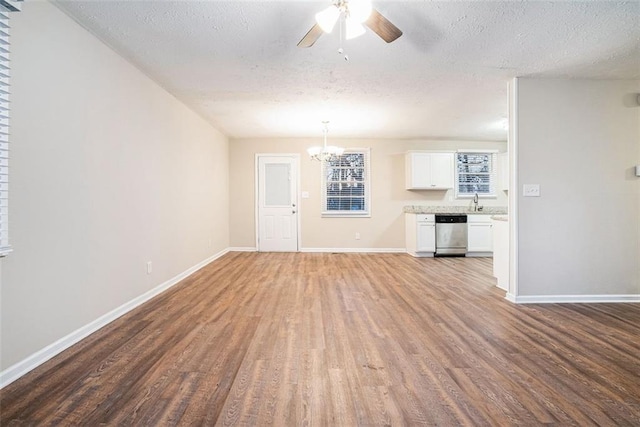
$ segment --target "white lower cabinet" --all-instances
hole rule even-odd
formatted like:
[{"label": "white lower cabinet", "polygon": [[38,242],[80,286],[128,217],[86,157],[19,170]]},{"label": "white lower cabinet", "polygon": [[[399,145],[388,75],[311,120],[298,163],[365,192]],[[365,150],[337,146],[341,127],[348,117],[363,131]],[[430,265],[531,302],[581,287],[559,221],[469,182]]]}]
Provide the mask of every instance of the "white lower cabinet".
[{"label": "white lower cabinet", "polygon": [[435,215],[431,214],[410,214],[405,214],[406,238],[406,245],[408,253],[416,257],[426,257],[433,256],[435,252]]},{"label": "white lower cabinet", "polygon": [[509,226],[506,215],[500,220],[492,220],[493,241],[494,245],[493,260],[493,274],[497,280],[497,286],[503,290],[508,291],[509,273]]},{"label": "white lower cabinet", "polygon": [[493,251],[492,221],[491,220],[490,215],[468,215],[467,219],[468,235],[467,254],[471,256],[491,256]]}]

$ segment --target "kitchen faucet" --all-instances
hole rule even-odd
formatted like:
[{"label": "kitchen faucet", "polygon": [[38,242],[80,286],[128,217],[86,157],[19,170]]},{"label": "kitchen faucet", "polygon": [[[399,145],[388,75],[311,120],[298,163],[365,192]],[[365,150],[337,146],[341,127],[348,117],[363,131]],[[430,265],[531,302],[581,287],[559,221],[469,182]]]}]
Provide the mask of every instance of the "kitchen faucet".
[{"label": "kitchen faucet", "polygon": [[473,199],[474,207],[474,211],[475,213],[478,209],[478,202],[479,200],[478,193],[476,192]]}]

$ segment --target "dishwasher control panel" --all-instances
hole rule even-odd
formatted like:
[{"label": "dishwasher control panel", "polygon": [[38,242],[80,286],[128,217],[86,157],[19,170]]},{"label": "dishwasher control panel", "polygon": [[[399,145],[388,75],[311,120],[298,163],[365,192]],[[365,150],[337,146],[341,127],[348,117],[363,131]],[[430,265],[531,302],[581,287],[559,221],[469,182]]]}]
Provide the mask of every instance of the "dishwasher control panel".
[{"label": "dishwasher control panel", "polygon": [[438,223],[467,223],[467,216],[466,214],[456,215],[446,214],[448,215],[436,215],[435,218],[435,222]]}]

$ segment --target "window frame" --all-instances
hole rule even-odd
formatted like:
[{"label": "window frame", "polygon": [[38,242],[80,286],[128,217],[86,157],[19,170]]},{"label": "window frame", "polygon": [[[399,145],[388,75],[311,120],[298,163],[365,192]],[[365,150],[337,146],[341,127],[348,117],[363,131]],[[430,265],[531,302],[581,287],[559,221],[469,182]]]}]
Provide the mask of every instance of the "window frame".
[{"label": "window frame", "polygon": [[[493,199],[497,198],[497,156],[498,150],[494,150],[482,149],[478,150],[472,149],[461,149],[455,152],[454,163],[455,185],[455,195],[456,199],[469,199],[474,197],[476,192],[471,193],[461,192],[460,189],[460,179],[461,175],[488,174],[489,180],[489,193],[478,192],[478,198],[487,199]],[[459,155],[485,155],[489,156],[489,172],[461,172],[459,168]]]},{"label": "window frame", "polygon": [[0,0],[0,258],[7,256],[13,251],[9,238],[9,166],[10,134],[9,124],[10,110],[10,59],[10,12],[15,12],[20,11],[21,3],[9,0]]},{"label": "window frame", "polygon": [[[328,199],[332,196],[328,194],[328,185],[330,181],[327,174],[330,161],[323,160],[321,170],[321,216],[331,218],[331,217],[354,218],[366,218],[371,217],[371,163],[370,148],[347,148],[340,158],[353,154],[362,154],[364,157],[364,165],[362,169],[363,180],[361,181],[364,187],[364,191],[362,196],[354,196],[363,198],[364,209],[360,210],[329,210],[327,206]],[[335,195],[332,197],[341,197]]]}]

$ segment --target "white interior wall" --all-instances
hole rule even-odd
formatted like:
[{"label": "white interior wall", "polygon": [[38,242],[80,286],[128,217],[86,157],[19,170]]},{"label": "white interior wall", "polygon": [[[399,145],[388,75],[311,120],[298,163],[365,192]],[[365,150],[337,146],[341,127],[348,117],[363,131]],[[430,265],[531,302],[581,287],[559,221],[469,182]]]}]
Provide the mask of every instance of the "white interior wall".
[{"label": "white interior wall", "polygon": [[[10,239],[15,251],[2,261],[1,302],[1,371],[112,310],[220,252],[228,249],[228,141],[224,136],[48,2],[26,2],[21,13],[12,14],[12,86],[10,216]],[[146,261],[152,261],[152,274],[146,274]]]},{"label": "white interior wall", "polygon": [[[640,91],[640,81],[554,80],[518,79],[518,114],[517,157],[519,190],[510,192],[518,198],[518,296],[573,295],[638,295],[640,290],[640,178],[634,176],[632,167],[640,161],[640,108],[635,97]],[[541,197],[522,197],[523,184],[540,184]]]}]

